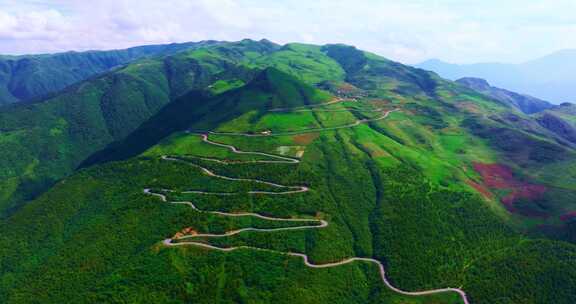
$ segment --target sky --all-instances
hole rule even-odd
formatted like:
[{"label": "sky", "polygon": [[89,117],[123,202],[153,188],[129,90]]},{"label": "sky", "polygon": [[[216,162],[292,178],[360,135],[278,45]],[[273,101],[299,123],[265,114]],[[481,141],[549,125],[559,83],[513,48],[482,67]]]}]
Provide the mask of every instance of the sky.
[{"label": "sky", "polygon": [[346,43],[404,63],[417,63],[430,58],[436,58],[455,63],[496,62],[518,63],[543,56],[558,50],[576,48],[576,0],[0,0],[0,54],[19,54],[48,53],[72,50],[116,49],[139,45],[206,40],[268,39],[278,43],[299,42],[318,44],[333,43]]}]

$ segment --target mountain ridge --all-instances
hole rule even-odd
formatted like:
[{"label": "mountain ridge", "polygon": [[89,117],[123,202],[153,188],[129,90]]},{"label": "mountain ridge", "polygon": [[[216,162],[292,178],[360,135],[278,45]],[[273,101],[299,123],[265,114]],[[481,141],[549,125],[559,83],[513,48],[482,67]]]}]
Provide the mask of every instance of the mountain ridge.
[{"label": "mountain ridge", "polygon": [[431,59],[415,65],[415,66],[436,72],[443,77],[453,80],[465,77],[473,77],[486,79],[496,86],[530,95],[559,104],[563,102],[571,102],[576,100],[576,93],[574,89],[576,81],[568,71],[576,67],[576,50],[562,50],[542,57],[517,64],[495,63],[455,64],[445,62],[438,59]]},{"label": "mountain ridge", "polygon": [[455,81],[479,92],[494,98],[508,103],[526,114],[531,114],[543,111],[554,107],[554,105],[547,101],[543,100],[527,95],[517,93],[503,89],[491,86],[486,80],[480,78],[465,77]]},{"label": "mountain ridge", "polygon": [[167,55],[204,45],[217,44],[215,40],[198,42],[176,43],[169,44],[140,46],[119,50],[71,52],[29,55],[9,56],[0,57],[0,105],[42,99],[47,95],[56,93],[70,85],[128,63],[145,57]]}]

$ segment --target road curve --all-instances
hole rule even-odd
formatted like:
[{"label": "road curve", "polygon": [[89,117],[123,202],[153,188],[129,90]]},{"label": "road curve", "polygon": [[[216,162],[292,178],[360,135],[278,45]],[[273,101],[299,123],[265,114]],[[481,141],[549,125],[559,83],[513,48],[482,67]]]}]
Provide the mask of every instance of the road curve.
[{"label": "road curve", "polygon": [[[237,178],[219,175],[208,169],[197,164],[192,163],[176,158],[164,155],[160,159],[171,161],[184,163],[191,166],[199,168],[203,173],[209,176],[225,180],[231,181],[252,182],[267,185],[275,188],[288,189],[285,191],[280,192],[262,191],[249,191],[245,193],[252,194],[263,194],[280,195],[293,194],[305,192],[309,191],[309,188],[305,186],[287,186],[267,181],[256,179],[241,178]],[[189,191],[181,191],[181,193],[211,194],[218,195],[225,195],[240,194],[238,193],[226,193],[210,192],[191,190]],[[173,190],[165,190],[171,192]]]},{"label": "road curve", "polygon": [[[301,162],[298,159],[287,157],[277,155],[263,152],[247,151],[242,151],[234,146],[217,142],[212,141],[208,138],[208,134],[204,133],[194,133],[190,131],[186,131],[187,133],[200,135],[203,141],[204,142],[216,146],[224,147],[236,154],[253,155],[265,156],[271,158],[278,159],[274,161],[268,160],[257,160],[251,161],[233,162],[236,163],[297,163]],[[208,158],[201,158],[201,159],[223,163],[230,163],[230,162]]]},{"label": "road curve", "polygon": [[[387,118],[391,112],[395,112],[400,110],[398,109],[384,111],[382,116],[376,118],[370,119],[363,119],[357,120],[353,123],[348,124],[339,126],[322,128],[316,128],[306,129],[295,131],[291,131],[276,133],[246,133],[224,132],[220,132],[210,131],[206,133],[213,135],[235,136],[252,137],[270,137],[279,136],[296,135],[315,132],[328,131],[355,127],[359,125],[382,120]],[[189,133],[193,133],[191,130]],[[200,132],[195,134],[201,134]]]},{"label": "road curve", "polygon": [[[379,269],[381,279],[387,288],[400,294],[411,296],[419,296],[451,292],[457,293],[465,304],[469,304],[466,293],[458,288],[447,288],[419,291],[404,291],[392,285],[387,278],[384,265],[377,259],[361,257],[354,257],[331,263],[317,264],[310,262],[309,257],[303,253],[285,252],[248,246],[228,247],[219,247],[193,240],[199,238],[217,238],[228,237],[249,231],[256,232],[272,232],[294,230],[317,229],[325,228],[330,224],[326,221],[319,219],[289,218],[279,218],[267,216],[256,213],[236,213],[202,210],[196,207],[192,202],[186,201],[177,202],[168,200],[166,195],[149,189],[144,189],[145,194],[156,196],[166,203],[186,205],[198,212],[232,217],[253,217],[269,221],[303,223],[307,225],[275,228],[256,228],[250,227],[226,232],[222,234],[200,234],[188,235],[173,239],[169,238],[164,240],[163,244],[170,247],[183,246],[193,246],[225,252],[243,249],[262,251],[301,258],[306,266],[312,268],[325,268],[336,267],[355,262],[364,262],[376,264]],[[306,192],[310,189],[305,186],[286,186],[271,182],[255,179],[235,178],[216,174],[210,170],[199,165],[169,156],[162,156],[162,160],[181,162],[201,169],[203,173],[216,178],[233,181],[247,181],[265,184],[273,187],[285,189],[294,189],[281,192],[251,191],[245,193],[254,194],[285,195]],[[266,156],[277,160],[258,160],[237,162],[233,163],[280,163],[298,164],[300,160],[262,152],[248,151],[242,151],[234,146],[216,142],[209,140],[208,134],[199,134],[204,142],[217,146],[224,147],[237,154],[246,154]],[[359,120],[350,125],[315,130],[330,130],[356,126],[363,123],[384,119],[392,112],[397,111],[396,109],[385,112],[383,116],[376,119],[367,119]],[[181,193],[189,193],[209,195],[234,195],[238,193],[222,193],[198,191],[185,191]],[[272,135],[258,135],[242,133],[213,133],[209,134],[248,136],[274,136]],[[231,162],[210,158],[198,158],[204,160],[227,164],[233,164]],[[161,192],[174,192],[174,190],[162,189]],[[313,132],[310,130],[305,130],[301,132]],[[290,131],[290,135],[296,133]]]},{"label": "road curve", "polygon": [[[166,246],[176,247],[177,246],[188,246],[190,245],[218,251],[229,252],[237,250],[246,249],[269,252],[284,255],[302,258],[305,265],[308,267],[317,269],[335,267],[355,262],[366,262],[376,264],[379,269],[381,279],[386,287],[397,293],[410,296],[420,296],[436,294],[450,292],[454,292],[458,294],[462,300],[464,304],[470,304],[467,297],[466,293],[462,290],[458,288],[446,288],[418,291],[404,291],[392,285],[387,278],[384,266],[380,261],[370,258],[355,257],[346,259],[338,262],[319,264],[314,264],[309,261],[309,257],[303,253],[285,252],[248,246],[240,246],[223,248],[204,243],[196,242],[180,242],[174,243],[172,239],[165,239],[162,243]],[[242,232],[233,231],[236,233],[230,234],[223,234],[210,237],[225,237]],[[275,231],[282,230],[289,230],[286,228],[279,228]],[[312,227],[315,228],[322,228],[322,226]],[[200,237],[200,235],[196,235],[191,237]]]},{"label": "road curve", "polygon": [[317,107],[321,107],[346,101],[345,99],[338,97],[333,100],[325,103],[315,104],[302,106],[296,107],[278,108],[274,108],[267,111],[269,112],[278,112],[293,111],[303,109],[308,109]]}]

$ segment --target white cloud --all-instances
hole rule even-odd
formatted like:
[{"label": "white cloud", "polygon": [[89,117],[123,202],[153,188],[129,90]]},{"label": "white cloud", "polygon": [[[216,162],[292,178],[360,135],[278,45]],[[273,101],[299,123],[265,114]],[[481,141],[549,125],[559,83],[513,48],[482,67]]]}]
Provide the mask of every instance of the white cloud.
[{"label": "white cloud", "polygon": [[529,59],[562,48],[576,48],[576,23],[572,13],[576,8],[574,0],[510,0],[506,1],[488,0],[287,0],[96,0],[90,2],[77,0],[0,0],[0,53],[30,53],[75,50],[120,48],[143,44],[191,41],[207,39],[230,40],[267,38],[282,43],[296,41],[315,43],[349,43],[404,62],[415,62],[431,57],[438,57],[456,62],[493,61],[519,61]]},{"label": "white cloud", "polygon": [[0,37],[5,40],[52,40],[61,32],[67,30],[67,25],[62,15],[57,10],[49,9],[48,10],[36,11],[30,11],[22,13],[11,14],[0,11]]}]

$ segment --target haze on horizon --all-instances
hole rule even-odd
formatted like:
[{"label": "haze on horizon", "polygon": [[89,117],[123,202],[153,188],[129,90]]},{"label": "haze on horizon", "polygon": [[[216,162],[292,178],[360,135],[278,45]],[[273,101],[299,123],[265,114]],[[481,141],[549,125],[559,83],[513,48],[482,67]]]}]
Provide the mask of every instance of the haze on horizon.
[{"label": "haze on horizon", "polygon": [[434,57],[453,63],[497,62],[522,62],[564,49],[576,48],[576,19],[572,16],[576,8],[576,1],[570,0],[499,1],[493,0],[401,0],[321,0],[315,1],[283,0],[276,1],[256,0],[104,0],[94,1],[88,5],[83,1],[59,0],[0,0],[0,54],[25,54],[97,49],[116,49],[139,45],[206,40],[268,39],[278,43],[299,42],[319,44],[330,43],[347,43],[405,63],[417,63]]}]

